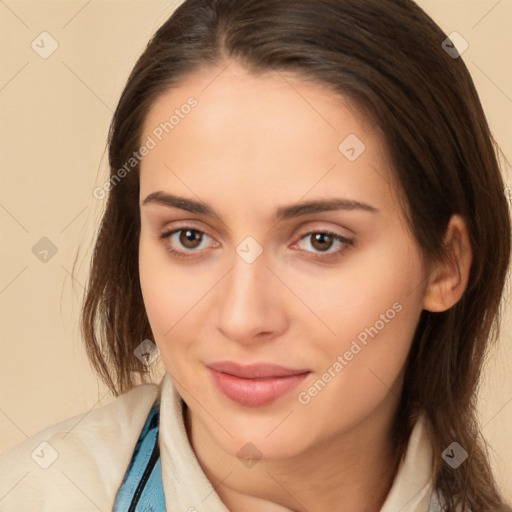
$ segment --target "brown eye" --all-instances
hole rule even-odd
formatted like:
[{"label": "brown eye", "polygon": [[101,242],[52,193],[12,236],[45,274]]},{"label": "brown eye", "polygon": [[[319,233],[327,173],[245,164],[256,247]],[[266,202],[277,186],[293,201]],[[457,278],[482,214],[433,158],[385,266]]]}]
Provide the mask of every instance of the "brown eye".
[{"label": "brown eye", "polygon": [[182,246],[189,249],[193,249],[197,248],[200,244],[202,240],[203,233],[195,230],[189,229],[180,229],[179,241]]},{"label": "brown eye", "polygon": [[300,239],[301,244],[309,240],[309,244],[305,244],[311,246],[312,250],[302,247],[303,251],[315,259],[325,261],[330,258],[335,258],[343,255],[348,248],[353,245],[353,241],[333,232],[325,231],[316,231],[303,234]]},{"label": "brown eye", "polygon": [[314,233],[311,240],[311,245],[315,248],[320,251],[324,251],[330,249],[332,245],[334,238],[333,236],[327,233]]},{"label": "brown eye", "polygon": [[164,246],[171,255],[176,258],[190,258],[198,255],[205,250],[204,244],[207,243],[208,239],[213,240],[209,235],[202,231],[189,226],[185,226],[177,229],[164,231],[159,236]]}]

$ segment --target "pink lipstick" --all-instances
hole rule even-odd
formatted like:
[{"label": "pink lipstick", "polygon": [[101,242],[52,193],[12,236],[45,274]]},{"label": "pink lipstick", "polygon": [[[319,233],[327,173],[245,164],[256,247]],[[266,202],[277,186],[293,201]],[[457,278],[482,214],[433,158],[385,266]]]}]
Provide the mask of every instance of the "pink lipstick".
[{"label": "pink lipstick", "polygon": [[269,404],[288,393],[304,380],[311,371],[307,369],[293,369],[269,363],[263,363],[247,365],[242,365],[228,361],[222,361],[207,365],[214,382],[217,387],[225,396],[242,405],[252,407],[263,406]]}]

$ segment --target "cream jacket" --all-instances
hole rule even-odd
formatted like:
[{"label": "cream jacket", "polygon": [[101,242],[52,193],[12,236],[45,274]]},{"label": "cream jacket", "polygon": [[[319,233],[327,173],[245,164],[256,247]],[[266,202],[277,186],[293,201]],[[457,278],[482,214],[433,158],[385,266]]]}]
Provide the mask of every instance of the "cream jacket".
[{"label": "cream jacket", "polygon": [[[154,400],[160,395],[160,416],[159,443],[162,468],[162,482],[168,511],[229,512],[201,468],[189,441],[185,428],[181,398],[167,373],[160,384],[146,384],[138,386],[101,407],[67,419],[49,427],[29,438],[0,456],[0,512],[111,512],[117,491],[122,481],[140,432]],[[427,439],[424,422],[420,420],[413,429],[405,456],[402,460],[394,483],[380,512],[428,512],[432,494],[432,451]]]}]

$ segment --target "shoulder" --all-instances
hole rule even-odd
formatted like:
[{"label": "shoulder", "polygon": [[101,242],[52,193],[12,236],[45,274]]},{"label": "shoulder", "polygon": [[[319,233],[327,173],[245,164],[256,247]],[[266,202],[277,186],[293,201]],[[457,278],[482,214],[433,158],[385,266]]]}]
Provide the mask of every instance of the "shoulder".
[{"label": "shoulder", "polygon": [[144,384],[135,387],[105,405],[66,419],[42,430],[6,452],[0,456],[0,512],[28,510],[49,511],[68,511],[71,503],[74,511],[111,510],[117,489],[121,483],[139,434],[148,413],[159,394],[159,386],[155,384]]}]

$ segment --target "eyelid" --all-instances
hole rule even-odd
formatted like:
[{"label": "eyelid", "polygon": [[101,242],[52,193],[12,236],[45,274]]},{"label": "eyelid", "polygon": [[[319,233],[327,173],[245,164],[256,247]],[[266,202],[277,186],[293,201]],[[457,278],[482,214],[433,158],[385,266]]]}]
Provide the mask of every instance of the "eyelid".
[{"label": "eyelid", "polygon": [[202,234],[206,235],[212,239],[215,240],[216,237],[210,234],[208,230],[203,228],[196,225],[194,221],[182,220],[184,221],[177,221],[173,222],[171,226],[162,227],[159,231],[160,235],[167,233],[168,234],[175,233],[182,230],[187,230],[187,229],[195,231]]},{"label": "eyelid", "polygon": [[343,234],[341,231],[342,227],[334,228],[327,227],[324,225],[314,225],[305,229],[301,229],[296,237],[298,237],[298,239],[302,239],[305,235],[309,235],[315,233],[323,233],[330,234],[342,238],[346,240],[350,240],[356,234],[345,228],[344,230],[350,234]]}]

